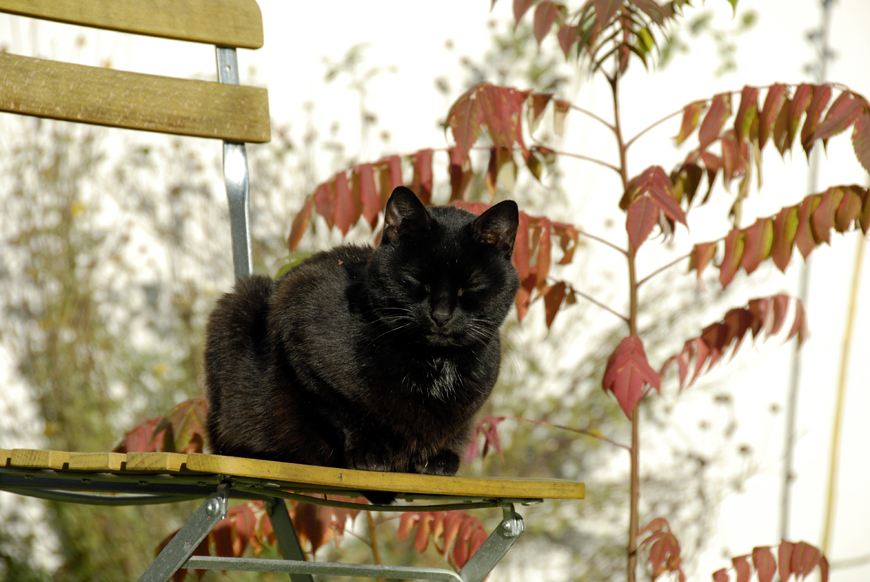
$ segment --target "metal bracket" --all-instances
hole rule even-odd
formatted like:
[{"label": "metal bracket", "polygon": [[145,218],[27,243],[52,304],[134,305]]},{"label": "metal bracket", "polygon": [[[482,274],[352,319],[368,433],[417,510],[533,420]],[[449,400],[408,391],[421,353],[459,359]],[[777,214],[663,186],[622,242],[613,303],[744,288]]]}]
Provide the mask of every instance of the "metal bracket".
[{"label": "metal bracket", "polygon": [[[234,268],[236,279],[252,274],[252,266],[249,221],[249,173],[245,143],[234,143],[224,141],[223,146],[223,169],[230,213]],[[239,85],[239,76],[236,49],[217,47],[216,52],[218,79],[220,83]]]},{"label": "metal bracket", "polygon": [[139,579],[139,582],[166,582],[188,559],[196,548],[220,520],[226,517],[229,483],[222,483],[216,492],[210,495],[187,522],[164,548]]},{"label": "metal bracket", "polygon": [[524,522],[521,516],[515,512],[513,504],[505,504],[503,508],[503,520],[460,571],[460,576],[464,582],[481,582],[519,539],[525,530]]}]

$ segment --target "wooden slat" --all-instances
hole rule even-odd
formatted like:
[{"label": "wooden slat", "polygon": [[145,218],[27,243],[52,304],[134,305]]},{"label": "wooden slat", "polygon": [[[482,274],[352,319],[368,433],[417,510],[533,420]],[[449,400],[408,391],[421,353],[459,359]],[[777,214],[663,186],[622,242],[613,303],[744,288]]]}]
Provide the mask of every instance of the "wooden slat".
[{"label": "wooden slat", "polygon": [[12,453],[10,466],[14,467],[62,470],[69,460],[70,453],[61,451],[22,449],[14,449]]},{"label": "wooden slat", "polygon": [[158,452],[146,453],[131,452],[126,454],[126,471],[171,472],[176,472],[180,471],[187,460],[188,456],[183,454]]},{"label": "wooden slat", "polygon": [[0,11],[37,18],[123,32],[225,46],[257,49],[263,46],[262,15],[255,0],[14,0],[0,0]]},{"label": "wooden slat", "polygon": [[489,478],[447,477],[428,476],[413,474],[373,472],[302,465],[214,455],[190,454],[187,458],[186,466],[189,471],[220,474],[280,481],[290,483],[325,486],[355,490],[372,490],[422,494],[521,499],[583,499],[585,495],[585,484],[561,480],[516,480]]},{"label": "wooden slat", "polygon": [[68,469],[75,470],[99,472],[116,472],[121,471],[127,455],[120,453],[105,452],[101,453],[91,453],[71,452],[69,456],[69,460]]},{"label": "wooden slat", "polygon": [[270,140],[270,127],[267,90],[260,88],[163,77],[44,60],[0,52],[0,111],[122,128],[251,143],[264,143]]},{"label": "wooden slat", "polygon": [[0,449],[0,467],[4,467],[8,465],[11,460],[12,453],[12,449]]}]

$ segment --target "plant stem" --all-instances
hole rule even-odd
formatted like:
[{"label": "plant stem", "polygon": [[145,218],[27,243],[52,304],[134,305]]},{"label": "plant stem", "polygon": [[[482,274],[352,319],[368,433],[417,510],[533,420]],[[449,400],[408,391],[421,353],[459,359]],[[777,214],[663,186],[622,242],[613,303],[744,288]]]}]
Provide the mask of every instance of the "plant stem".
[{"label": "plant stem", "polygon": [[630,147],[634,142],[646,133],[659,125],[672,118],[682,113],[683,113],[684,109],[680,109],[662,118],[648,126],[641,131],[626,142],[625,147],[626,149]]},{"label": "plant stem", "polygon": [[638,287],[639,287],[655,276],[667,269],[692,256],[691,252],[680,257],[657,269],[636,283]]},{"label": "plant stem", "polygon": [[828,480],[828,489],[825,520],[822,541],[822,553],[830,556],[833,525],[836,512],[836,493],[838,478],[841,434],[842,430],[842,419],[844,410],[847,373],[852,342],[853,325],[856,318],[858,294],[865,242],[863,237],[859,237],[855,260],[848,312],[841,353],[841,357],[831,450]]},{"label": "plant stem", "polygon": [[613,131],[615,131],[615,126],[609,123],[600,117],[593,113],[577,106],[569,103],[569,107],[592,118],[596,120],[607,127]]},{"label": "plant stem", "polygon": [[552,150],[556,153],[561,156],[573,157],[574,158],[595,163],[602,166],[610,169],[618,173],[620,172],[620,169],[613,165],[598,159],[580,154],[562,151]]},{"label": "plant stem", "polygon": [[[627,554],[627,582],[635,582],[636,578],[637,552],[639,493],[639,401],[634,407],[631,414],[631,423],[632,427],[630,457],[630,509]],[[628,181],[628,176],[626,159],[627,147],[623,139],[620,122],[618,92],[619,73],[618,70],[610,80],[612,92],[614,112],[614,128],[619,148],[620,162],[620,172],[623,184],[623,189],[627,191]],[[636,250],[629,241],[627,256],[629,271],[630,303],[630,310],[628,323],[630,335],[637,336],[638,291],[638,287],[635,256]]]},{"label": "plant stem", "polygon": [[[377,541],[376,528],[372,515],[370,511],[365,512],[367,519],[374,561],[376,565],[382,565]],[[378,578],[378,582],[385,582],[383,578]]]},{"label": "plant stem", "polygon": [[572,290],[575,294],[605,310],[614,315],[626,323],[630,322],[628,318],[590,296],[578,290],[572,286]]},{"label": "plant stem", "polygon": [[594,240],[603,244],[627,256],[627,251],[612,243],[604,239],[597,236],[591,234],[585,231],[578,229],[578,235],[584,236],[587,238]]},{"label": "plant stem", "polygon": [[617,447],[630,451],[630,447],[615,441],[589,430],[574,428],[545,421],[532,419],[521,417],[505,417],[513,420],[526,422],[556,428],[594,438],[610,444]]}]

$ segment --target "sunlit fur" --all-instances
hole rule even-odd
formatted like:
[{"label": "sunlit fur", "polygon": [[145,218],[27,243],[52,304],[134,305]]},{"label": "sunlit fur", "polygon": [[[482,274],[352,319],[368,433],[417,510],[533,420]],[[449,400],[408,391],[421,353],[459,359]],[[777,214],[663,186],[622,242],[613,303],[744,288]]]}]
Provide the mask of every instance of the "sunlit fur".
[{"label": "sunlit fur", "polygon": [[265,276],[240,279],[234,291],[220,299],[209,320],[205,353],[211,446],[214,453],[349,468],[452,475],[456,472],[476,414],[489,395],[498,376],[500,361],[499,328],[512,305],[519,281],[510,259],[518,220],[514,202],[500,203],[479,217],[458,208],[425,208],[407,188],[394,191],[385,212],[385,230],[378,249],[347,245],[316,254],[275,282]]}]

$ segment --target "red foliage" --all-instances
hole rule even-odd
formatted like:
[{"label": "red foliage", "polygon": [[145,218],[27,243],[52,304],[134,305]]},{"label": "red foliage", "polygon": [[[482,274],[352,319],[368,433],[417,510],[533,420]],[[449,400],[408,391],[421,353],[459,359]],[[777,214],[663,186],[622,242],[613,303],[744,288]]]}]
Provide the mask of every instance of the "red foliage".
[{"label": "red foliage", "polygon": [[645,353],[642,340],[636,336],[630,336],[623,339],[611,355],[608,360],[603,379],[603,390],[612,392],[614,396],[626,415],[630,419],[632,410],[637,402],[642,399],[644,386],[648,385],[660,391],[660,377],[649,364]]},{"label": "red foliage", "polygon": [[414,547],[420,553],[425,551],[431,538],[436,548],[453,567],[461,569],[483,544],[488,536],[481,522],[475,517],[462,510],[454,510],[443,512],[406,512],[401,515],[397,538],[404,541],[416,527]]},{"label": "red foliage", "polygon": [[[781,294],[775,296],[750,300],[746,307],[729,310],[723,319],[706,327],[699,336],[686,341],[681,352],[666,359],[659,376],[663,376],[672,363],[678,363],[681,390],[695,382],[706,366],[708,371],[718,362],[727,349],[733,345],[734,354],[747,333],[751,330],[753,339],[757,338],[762,332],[768,335],[777,333],[783,327],[791,298]],[[806,332],[806,322],[803,312],[803,306],[799,299],[794,299],[795,309],[794,320],[787,339],[797,336],[799,344],[803,342]],[[690,363],[694,358],[695,364],[694,373],[686,385]]]},{"label": "red foliage", "polygon": [[[772,259],[777,267],[784,272],[790,260],[795,245],[805,259],[814,248],[823,243],[830,243],[830,229],[843,233],[855,228],[866,234],[870,228],[870,191],[857,185],[846,186],[834,186],[821,193],[809,195],[799,204],[784,208],[773,217],[760,218],[750,227],[730,231],[724,239],[724,253],[720,266],[720,282],[723,288],[730,284],[740,266],[748,274],[752,272],[765,260]],[[722,240],[694,245],[692,266],[700,278]]]},{"label": "red foliage", "polygon": [[[794,543],[783,541],[778,546],[762,547],[753,548],[751,555],[745,555],[732,558],[732,570],[735,575],[736,582],[749,582],[754,572],[759,582],[771,582],[778,570],[780,582],[788,582],[793,574],[796,582],[799,579],[805,579],[819,567],[822,582],[828,582],[829,568],[827,560],[817,548],[805,542]],[[729,568],[722,568],[712,575],[714,582],[730,582]],[[772,550],[777,547],[777,559],[775,559]]]},{"label": "red foliage", "polygon": [[[473,435],[468,444],[465,454],[465,462],[471,462],[476,458],[479,452],[482,458],[485,458],[491,448],[497,451],[502,460],[505,460],[501,442],[497,430],[500,423],[505,420],[505,416],[497,417],[488,416],[480,420],[475,426],[473,430]],[[483,443],[482,452],[478,441],[478,436],[483,436]]]},{"label": "red foliage", "polygon": [[196,397],[177,404],[165,416],[149,419],[127,432],[121,442],[115,447],[114,452],[159,452],[202,453],[204,444],[207,403],[204,397]]},{"label": "red foliage", "polygon": [[670,524],[663,518],[655,518],[639,532],[638,537],[650,534],[639,543],[639,547],[649,546],[648,562],[651,568],[651,578],[653,582],[662,575],[668,573],[676,574],[678,582],[685,582],[686,578],[681,568],[682,562],[680,554],[681,551],[679,541],[671,531]]}]

